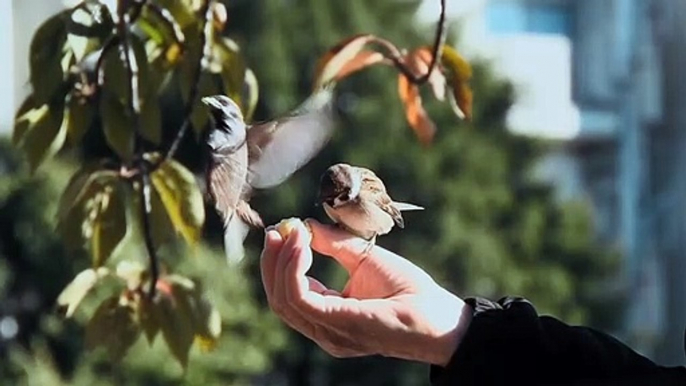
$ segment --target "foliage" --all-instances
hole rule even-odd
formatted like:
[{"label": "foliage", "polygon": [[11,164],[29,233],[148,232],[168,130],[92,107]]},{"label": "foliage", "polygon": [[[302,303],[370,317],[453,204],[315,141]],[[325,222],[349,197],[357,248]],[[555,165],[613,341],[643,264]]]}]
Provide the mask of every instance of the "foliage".
[{"label": "foliage", "polygon": [[[179,283],[180,295],[193,302],[195,294],[203,293],[221,316],[221,336],[215,340],[202,339],[212,331],[198,330],[197,348],[191,348],[187,354],[192,363],[185,372],[176,361],[170,359],[171,352],[161,337],[164,331],[151,343],[147,336],[137,339],[120,363],[114,367],[110,362],[111,350],[98,348],[91,352],[83,351],[90,338],[114,348],[121,347],[112,331],[123,329],[127,324],[107,325],[93,321],[98,307],[115,304],[111,299],[116,288],[123,286],[135,287],[136,277],[146,259],[138,229],[131,229],[131,239],[110,259],[115,269],[97,268],[99,285],[92,288],[69,319],[65,320],[55,312],[55,305],[61,299],[78,299],[77,292],[96,278],[91,268],[84,266],[86,251],[65,249],[54,230],[59,198],[68,181],[68,176],[77,170],[72,161],[53,161],[33,175],[29,175],[19,156],[6,141],[0,141],[0,164],[5,172],[0,177],[0,216],[2,227],[0,279],[0,307],[4,317],[15,319],[19,327],[18,335],[13,339],[5,338],[0,345],[0,384],[56,385],[63,384],[83,385],[158,384],[244,384],[246,380],[269,369],[272,353],[283,348],[285,343],[283,331],[275,317],[255,300],[251,281],[242,269],[227,270],[223,252],[200,242],[193,250],[176,247],[177,253],[166,255],[170,263],[192,280],[195,291],[185,290],[192,283],[173,274],[168,278]],[[187,320],[177,320],[196,313],[178,313],[163,327],[168,330],[189,325]],[[115,307],[114,315],[130,321],[125,307]],[[134,333],[138,330],[122,330],[119,336]],[[72,280],[77,286],[61,291]],[[203,349],[213,348],[212,355],[203,354]]]},{"label": "foliage", "polygon": [[[30,216],[8,212],[7,218],[33,222],[44,241],[20,240],[37,255],[47,256],[45,240],[60,245],[47,229],[55,223],[71,255],[90,255],[89,268],[60,254],[48,265],[32,268],[61,274],[46,292],[74,322],[58,323],[53,317],[41,316],[35,335],[68,342],[69,363],[51,362],[51,352],[60,351],[38,339],[27,339],[28,349],[15,349],[6,369],[16,380],[24,371],[38,384],[71,383],[103,384],[238,383],[267,370],[274,359],[277,367],[266,377],[287,378],[293,384],[417,384],[425,381],[426,368],[383,358],[332,360],[305,339],[294,334],[284,355],[270,356],[285,345],[280,331],[265,306],[256,304],[249,294],[259,286],[256,262],[228,271],[220,254],[201,242],[220,239],[221,227],[212,211],[207,211],[194,172],[203,167],[197,156],[208,116],[198,97],[222,92],[238,102],[247,118],[277,115],[326,83],[337,82],[345,127],[321,155],[278,189],[259,193],[252,202],[271,224],[286,216],[324,216],[313,206],[318,174],[334,162],[347,162],[374,169],[396,199],[420,204],[428,210],[407,217],[407,227],[380,238],[379,243],[409,257],[458,294],[494,297],[517,294],[531,298],[541,310],[572,322],[596,323],[607,310],[597,284],[612,275],[615,258],[594,245],[586,204],[554,202],[549,187],[530,177],[530,166],[546,148],[540,143],[508,133],[504,119],[514,96],[508,83],[494,77],[485,63],[468,64],[438,30],[433,47],[411,24],[419,1],[297,1],[264,0],[223,4],[215,0],[119,0],[116,11],[94,0],[88,0],[47,20],[33,38],[30,61],[33,92],[17,113],[13,143],[24,152],[35,183],[61,167],[61,176],[71,175],[66,186],[51,190]],[[334,286],[344,280],[342,270],[323,260],[316,261],[314,274]],[[74,323],[87,325],[83,340],[94,353],[82,355],[80,338],[74,340]],[[212,354],[200,357],[179,376],[177,363],[168,360],[169,353],[184,367],[196,353],[215,348]],[[60,151],[79,165],[76,170],[48,160]],[[62,191],[57,209],[46,204]],[[257,79],[268,88],[258,99]],[[118,366],[109,365],[106,356],[122,361]],[[194,141],[182,141],[191,127]],[[248,240],[258,249],[258,234]],[[449,101],[453,112],[438,103]],[[414,133],[399,129],[410,125]]]},{"label": "foliage", "polygon": [[[221,332],[219,313],[203,296],[197,283],[175,273],[160,273],[157,251],[174,240],[171,236],[175,231],[192,246],[200,241],[205,218],[203,197],[193,173],[173,158],[177,146],[190,125],[199,137],[208,119],[207,113],[197,101],[199,97],[220,93],[234,97],[249,118],[256,102],[257,85],[233,41],[221,35],[226,19],[224,4],[213,1],[118,1],[114,10],[100,1],[86,0],[51,17],[40,26],[31,42],[30,63],[32,92],[17,113],[13,142],[25,152],[32,172],[64,148],[77,148],[96,130],[103,136],[110,151],[108,156],[84,158],[81,167],[72,176],[60,199],[57,228],[70,248],[88,250],[92,267],[79,273],[57,300],[71,318],[83,299],[106,278],[119,278],[118,292],[104,300],[91,317],[86,333],[86,345],[90,348],[105,346],[115,359],[121,359],[143,330],[151,342],[158,329],[178,361],[185,367],[192,342],[197,341],[208,350],[215,345]],[[160,97],[180,88],[186,108],[186,116],[174,142],[165,151],[162,142]],[[150,269],[125,261],[113,270],[108,262],[132,235],[130,229],[140,222],[150,257]]]}]

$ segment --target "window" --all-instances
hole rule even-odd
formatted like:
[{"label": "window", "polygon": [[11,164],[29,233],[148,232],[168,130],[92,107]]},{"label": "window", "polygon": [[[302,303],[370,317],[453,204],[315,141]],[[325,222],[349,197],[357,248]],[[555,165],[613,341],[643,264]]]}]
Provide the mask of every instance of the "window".
[{"label": "window", "polygon": [[491,0],[487,7],[487,21],[489,29],[493,32],[501,34],[522,32],[556,34],[571,36],[573,27],[572,12],[565,3],[558,0]]}]

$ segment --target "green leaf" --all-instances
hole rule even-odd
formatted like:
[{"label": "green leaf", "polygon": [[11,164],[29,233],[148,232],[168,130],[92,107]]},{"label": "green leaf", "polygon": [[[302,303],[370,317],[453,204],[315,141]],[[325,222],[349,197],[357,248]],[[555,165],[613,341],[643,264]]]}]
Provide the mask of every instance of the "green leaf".
[{"label": "green leaf", "polygon": [[18,146],[26,133],[37,121],[41,119],[48,109],[47,105],[37,106],[32,95],[29,95],[22,103],[15,116],[15,120],[12,141],[13,145]]},{"label": "green leaf", "polygon": [[69,247],[81,247],[86,245],[91,254],[94,268],[103,265],[121,243],[128,232],[128,223],[126,218],[125,195],[125,189],[114,172],[101,170],[93,170],[88,167],[73,176],[61,199],[58,214],[59,218],[58,229]]},{"label": "green leaf", "polygon": [[251,69],[247,69],[245,73],[245,79],[242,96],[241,100],[243,101],[243,112],[246,123],[251,121],[259,99],[259,87],[257,79],[254,73]]},{"label": "green leaf", "polygon": [[129,79],[124,62],[124,54],[121,46],[117,45],[111,49],[105,54],[103,66],[104,76],[104,89],[112,93],[121,102],[127,101],[129,97]]},{"label": "green leaf", "polygon": [[121,360],[129,349],[136,341],[140,334],[140,330],[136,324],[134,310],[127,305],[121,304],[119,297],[115,296],[105,300],[97,309],[91,318],[86,328],[85,339],[86,346],[88,350],[93,350],[98,347],[104,347],[112,359],[117,362]]},{"label": "green leaf", "polygon": [[150,218],[151,222],[151,230],[153,242],[156,249],[169,242],[175,240],[175,229],[159,194],[156,189],[151,189],[151,214]]},{"label": "green leaf", "polygon": [[149,344],[152,345],[161,327],[161,322],[159,314],[160,313],[158,305],[150,300],[147,296],[142,296],[139,301],[137,312],[138,324],[139,324]]},{"label": "green leaf", "polygon": [[128,110],[115,96],[108,92],[104,92],[100,99],[100,111],[105,137],[110,147],[125,161],[130,161],[133,155],[134,147],[134,120],[130,115]]},{"label": "green leaf", "polygon": [[204,204],[202,196],[193,174],[181,164],[173,160],[167,160],[151,174],[152,182],[161,200],[174,227],[185,239],[191,245],[196,244],[200,238],[205,218]]},{"label": "green leaf", "polygon": [[206,352],[213,350],[216,346],[222,330],[221,320],[221,316],[217,309],[206,299],[196,292],[193,297],[192,300],[195,305],[195,312],[192,314],[195,316],[196,338],[201,349]]},{"label": "green leaf", "polygon": [[449,100],[457,116],[463,119],[471,120],[473,105],[473,93],[468,83],[472,77],[472,69],[470,64],[453,48],[446,45],[442,49],[441,61],[447,73],[449,79],[448,83],[452,89],[452,93],[449,93]]},{"label": "green leaf", "polygon": [[61,64],[63,57],[63,48],[67,39],[66,26],[66,12],[61,12],[45,21],[37,30],[32,39],[30,46],[30,55],[29,59],[30,73],[30,79],[33,90],[33,95],[37,104],[41,105],[52,100],[64,80],[64,72]]},{"label": "green leaf", "polygon": [[20,110],[30,109],[16,118],[13,139],[16,145],[20,147],[26,155],[32,172],[33,172],[46,160],[52,157],[55,153],[61,149],[65,142],[67,130],[67,124],[63,120],[63,111],[60,105],[51,108],[47,105],[43,105],[31,108],[31,101],[27,100]]},{"label": "green leaf", "polygon": [[[204,103],[198,103],[201,98],[207,96],[221,94],[223,81],[220,75],[202,70],[198,84],[197,97],[194,103],[191,115],[191,123],[198,137],[203,132],[209,119],[209,109]],[[180,66],[179,83],[180,81],[180,89],[183,100],[187,103],[190,97],[190,93],[201,53],[201,47],[197,45],[189,45],[187,50],[184,55],[184,59]],[[189,30],[185,33],[189,40],[196,41],[199,35],[197,31]]]},{"label": "green leaf", "polygon": [[183,293],[174,290],[167,296],[162,296],[160,301],[157,306],[158,314],[160,318],[160,327],[164,338],[172,354],[179,362],[183,368],[187,367],[189,352],[194,340],[194,329],[193,320],[183,307],[180,302],[183,298]]},{"label": "green leaf", "polygon": [[85,229],[85,237],[91,236],[91,251],[93,262],[93,266],[97,267],[103,265],[119,245],[127,233],[128,227],[126,216],[126,207],[124,199],[125,193],[118,181],[111,181],[104,186],[100,193],[94,197],[90,209],[90,216],[92,228],[92,234],[87,233],[89,228]]},{"label": "green leaf", "polygon": [[144,101],[141,113],[141,126],[140,124],[141,135],[146,139],[157,145],[160,144],[162,132],[161,114],[158,101],[156,97],[152,97]]},{"label": "green leaf", "polygon": [[63,290],[58,297],[57,303],[60,308],[67,307],[64,314],[67,318],[71,317],[81,302],[87,295],[99,279],[109,274],[108,270],[105,268],[100,268],[96,270],[91,268],[80,272]]},{"label": "green leaf", "polygon": [[[243,88],[246,77],[246,65],[238,46],[234,41],[227,38],[220,38],[213,46],[214,56],[214,61],[217,61],[216,66],[218,71],[221,75],[223,85],[224,93],[234,100],[240,102],[242,110],[244,111],[242,97]],[[212,60],[210,63],[210,70],[212,70]]]},{"label": "green leaf", "polygon": [[174,320],[173,329],[169,328],[169,336],[174,331],[180,335],[171,340],[164,335],[170,348],[181,364],[185,367],[188,356],[188,352],[193,342],[197,340],[202,351],[208,351],[214,348],[221,333],[221,318],[217,310],[204,298],[200,286],[192,280],[178,275],[169,275],[162,280],[165,295],[160,303],[160,309],[164,309],[165,314],[162,322],[162,330],[165,331],[165,320]]},{"label": "green leaf", "polygon": [[75,145],[79,144],[81,140],[90,127],[95,117],[96,111],[95,107],[88,101],[72,96],[68,103],[68,111],[67,136],[71,145]]}]

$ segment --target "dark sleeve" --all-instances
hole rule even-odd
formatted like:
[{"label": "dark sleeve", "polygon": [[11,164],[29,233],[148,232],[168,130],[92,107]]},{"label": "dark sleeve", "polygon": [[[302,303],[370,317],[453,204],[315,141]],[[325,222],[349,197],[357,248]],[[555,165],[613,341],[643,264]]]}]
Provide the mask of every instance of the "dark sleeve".
[{"label": "dark sleeve", "polygon": [[612,337],[591,328],[569,326],[552,317],[539,316],[531,303],[521,298],[504,298],[496,302],[480,298],[470,298],[465,300],[474,310],[472,321],[462,341],[446,367],[432,366],[430,372],[431,383],[435,386],[460,385],[670,385],[686,385],[686,367],[671,368],[659,366]]}]

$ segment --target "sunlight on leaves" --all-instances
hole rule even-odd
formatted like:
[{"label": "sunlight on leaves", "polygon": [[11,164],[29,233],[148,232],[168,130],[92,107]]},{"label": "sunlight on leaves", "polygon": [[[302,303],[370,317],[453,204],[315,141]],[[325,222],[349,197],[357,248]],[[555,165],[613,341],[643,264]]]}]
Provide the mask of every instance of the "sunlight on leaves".
[{"label": "sunlight on leaves", "polygon": [[64,311],[64,316],[68,318],[72,316],[78,306],[100,279],[109,274],[109,271],[105,268],[101,268],[96,269],[87,269],[78,274],[63,290],[57,298],[57,303],[60,308],[67,308]]},{"label": "sunlight on leaves", "polygon": [[186,167],[173,160],[167,160],[151,175],[153,185],[161,200],[174,227],[184,238],[189,244],[194,245],[199,241],[205,218],[204,202],[194,176]]},{"label": "sunlight on leaves", "polygon": [[[321,87],[332,81],[342,78],[339,74],[351,60],[355,59],[362,50],[366,44],[376,39],[373,35],[365,34],[354,36],[344,40],[333,47],[320,58],[317,64],[315,72],[315,88]],[[358,59],[358,62],[364,63],[364,61]]]}]

